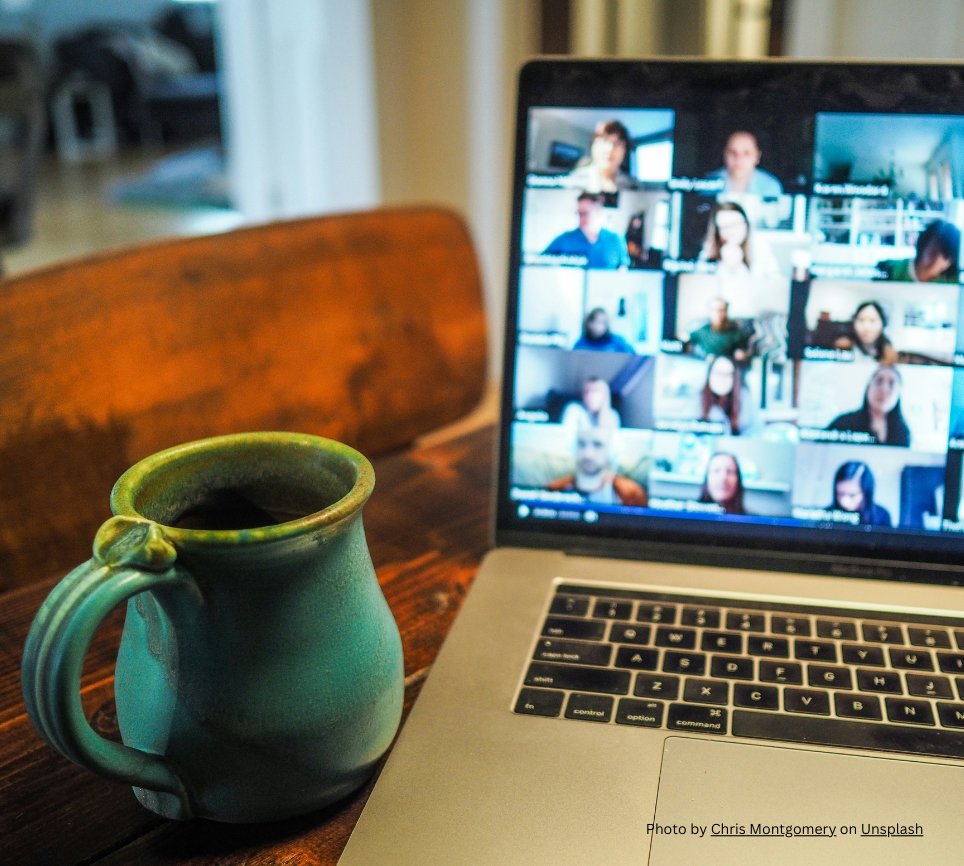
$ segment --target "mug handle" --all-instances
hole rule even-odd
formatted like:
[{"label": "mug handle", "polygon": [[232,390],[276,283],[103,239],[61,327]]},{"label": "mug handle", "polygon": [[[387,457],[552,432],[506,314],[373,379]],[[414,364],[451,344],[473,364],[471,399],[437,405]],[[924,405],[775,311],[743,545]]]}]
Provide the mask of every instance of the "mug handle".
[{"label": "mug handle", "polygon": [[178,586],[201,598],[195,581],[181,568],[175,568],[176,549],[163,535],[160,525],[142,518],[115,516],[102,525],[95,536],[93,558],[75,569],[54,588],[37,613],[26,642],[21,670],[23,695],[30,720],[46,742],[66,758],[99,775],[142,788],[173,795],[179,800],[180,811],[189,817],[193,812],[185,785],[164,757],[104,739],[93,731],[84,715],[80,695],[81,674],[87,649],[102,620],[119,604],[146,590]]}]

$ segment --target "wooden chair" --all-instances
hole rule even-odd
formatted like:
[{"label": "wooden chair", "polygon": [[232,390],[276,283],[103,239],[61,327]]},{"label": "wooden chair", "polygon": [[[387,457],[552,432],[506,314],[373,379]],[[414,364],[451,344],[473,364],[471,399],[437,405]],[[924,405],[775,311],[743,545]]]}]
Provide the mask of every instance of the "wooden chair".
[{"label": "wooden chair", "polygon": [[466,227],[451,213],[428,209],[406,209],[316,218],[246,228],[225,234],[155,243],[74,261],[0,283],[0,591],[66,571],[89,556],[94,531],[109,514],[108,497],[114,480],[134,462],[160,449],[202,437],[246,430],[295,430],[328,436],[351,444],[371,456],[404,446],[421,434],[459,418],[480,402],[485,382],[485,327],[478,268]]}]

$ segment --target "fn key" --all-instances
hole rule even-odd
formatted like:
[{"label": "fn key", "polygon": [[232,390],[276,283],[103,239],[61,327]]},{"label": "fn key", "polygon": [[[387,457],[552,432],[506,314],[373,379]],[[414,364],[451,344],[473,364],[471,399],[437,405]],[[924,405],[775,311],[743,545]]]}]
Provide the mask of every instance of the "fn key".
[{"label": "fn key", "polygon": [[526,714],[557,717],[561,710],[564,698],[564,692],[527,688],[523,688],[520,692],[514,711],[520,714]]}]

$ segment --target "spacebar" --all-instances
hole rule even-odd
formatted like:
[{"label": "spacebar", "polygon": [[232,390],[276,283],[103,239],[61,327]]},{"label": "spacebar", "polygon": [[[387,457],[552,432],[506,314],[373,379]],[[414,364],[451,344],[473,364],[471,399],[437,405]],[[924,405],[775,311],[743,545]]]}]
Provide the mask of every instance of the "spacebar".
[{"label": "spacebar", "polygon": [[964,757],[964,731],[846,721],[838,719],[734,710],[731,729],[734,736],[760,739],[929,755],[944,757]]}]

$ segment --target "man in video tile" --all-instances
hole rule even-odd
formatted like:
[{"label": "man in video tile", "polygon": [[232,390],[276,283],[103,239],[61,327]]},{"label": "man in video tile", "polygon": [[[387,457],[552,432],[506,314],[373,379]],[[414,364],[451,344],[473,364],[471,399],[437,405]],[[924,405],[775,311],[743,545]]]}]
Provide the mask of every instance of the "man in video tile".
[{"label": "man in video tile", "polygon": [[910,447],[910,431],[901,411],[900,402],[902,379],[896,367],[880,365],[875,371],[866,388],[863,405],[860,409],[838,416],[826,429],[870,434],[875,438],[877,444],[900,447]]},{"label": "man in video tile", "polygon": [[588,503],[647,507],[648,497],[645,489],[631,478],[619,475],[609,467],[611,463],[613,428],[608,426],[582,427],[578,430],[576,440],[576,473],[553,481],[546,486],[549,491],[575,491],[584,497]]},{"label": "man in video tile", "polygon": [[590,311],[584,322],[583,333],[573,348],[577,350],[616,352],[631,354],[635,353],[631,345],[621,336],[610,331],[608,314],[603,308],[597,307]]},{"label": "man in video tile", "polygon": [[614,193],[620,190],[636,188],[636,181],[621,167],[630,148],[630,136],[625,126],[617,120],[597,123],[591,139],[589,159],[580,163],[565,179],[565,186],[579,188],[591,193]]},{"label": "man in video tile", "polygon": [[877,268],[885,273],[888,279],[898,281],[958,283],[959,277],[959,262],[961,238],[961,232],[955,225],[943,220],[934,220],[918,236],[915,259],[901,260],[885,260],[878,263]]},{"label": "man in video tile", "polygon": [[741,323],[728,317],[729,303],[725,300],[718,297],[711,300],[709,306],[709,322],[691,333],[687,345],[688,350],[698,357],[717,356],[724,356],[740,361],[746,360],[748,356],[749,336]]},{"label": "man in video tile", "polygon": [[710,173],[709,178],[725,178],[724,193],[739,193],[755,195],[765,198],[774,198],[783,194],[782,184],[775,176],[758,167],[762,154],[755,135],[745,130],[732,132],[727,141],[724,151],[724,166]]},{"label": "man in video tile", "polygon": [[892,527],[891,516],[887,510],[874,502],[875,481],[871,470],[864,462],[850,461],[841,465],[837,471],[834,480],[834,502],[826,509],[830,511],[839,510],[851,513],[857,513],[861,524]]},{"label": "man in video tile", "polygon": [[584,256],[587,260],[587,267],[591,269],[616,269],[630,264],[625,240],[614,232],[604,227],[605,217],[604,207],[605,197],[601,194],[583,192],[577,199],[578,228],[560,234],[544,250],[544,254],[555,255]]}]

